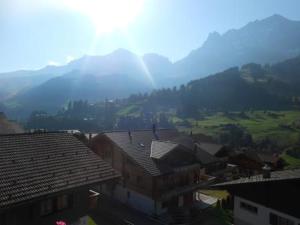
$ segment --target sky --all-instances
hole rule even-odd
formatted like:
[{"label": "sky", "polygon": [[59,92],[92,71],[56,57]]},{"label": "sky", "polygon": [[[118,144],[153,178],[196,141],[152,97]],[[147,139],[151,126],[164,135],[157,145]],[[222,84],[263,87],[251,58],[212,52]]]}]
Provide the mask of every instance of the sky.
[{"label": "sky", "polygon": [[200,47],[210,33],[216,31],[222,34],[230,29],[237,29],[252,21],[270,16],[274,14],[279,14],[292,20],[300,20],[300,0],[295,0],[0,0],[0,72],[5,72],[23,69],[38,69],[48,65],[63,65],[74,59],[87,55],[102,55],[107,54],[119,48],[124,48],[141,55],[148,53],[156,53],[167,57],[173,62],[179,60],[189,54],[192,50]]}]

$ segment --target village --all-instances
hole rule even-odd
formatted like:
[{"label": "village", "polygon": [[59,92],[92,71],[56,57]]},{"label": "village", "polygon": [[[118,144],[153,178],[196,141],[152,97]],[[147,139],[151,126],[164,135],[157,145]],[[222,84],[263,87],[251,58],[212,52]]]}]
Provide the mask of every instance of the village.
[{"label": "village", "polygon": [[252,149],[232,149],[227,146],[194,138],[192,134],[181,133],[174,129],[158,129],[154,123],[151,129],[116,131],[93,133],[82,133],[77,130],[50,132],[39,130],[28,132],[0,135],[0,163],[1,167],[0,202],[0,225],[23,224],[55,224],[61,221],[69,225],[98,224],[112,225],[119,224],[252,224],[298,224],[300,212],[296,204],[299,200],[300,170],[283,170],[280,157],[274,152],[259,152]]},{"label": "village", "polygon": [[75,0],[0,0],[0,225],[300,225],[300,0],[294,0]]}]

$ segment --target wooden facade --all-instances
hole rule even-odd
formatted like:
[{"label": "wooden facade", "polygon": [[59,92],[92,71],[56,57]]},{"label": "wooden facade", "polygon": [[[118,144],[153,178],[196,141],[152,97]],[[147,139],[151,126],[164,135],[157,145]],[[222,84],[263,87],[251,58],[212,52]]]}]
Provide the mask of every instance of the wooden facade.
[{"label": "wooden facade", "polygon": [[[161,207],[184,206],[192,205],[194,200],[193,194],[195,190],[209,180],[204,171],[205,171],[200,164],[196,160],[194,154],[188,154],[175,150],[160,162],[163,165],[175,164],[172,172],[162,174],[157,176],[153,176],[140,165],[139,162],[134,161],[130,156],[111,140],[106,135],[102,134],[94,137],[90,144],[91,149],[104,159],[106,161],[110,163],[114,169],[120,172],[122,176],[122,180],[121,184],[123,187],[148,197],[148,198],[153,200],[156,204],[160,204]],[[177,160],[179,164],[176,164]]]}]

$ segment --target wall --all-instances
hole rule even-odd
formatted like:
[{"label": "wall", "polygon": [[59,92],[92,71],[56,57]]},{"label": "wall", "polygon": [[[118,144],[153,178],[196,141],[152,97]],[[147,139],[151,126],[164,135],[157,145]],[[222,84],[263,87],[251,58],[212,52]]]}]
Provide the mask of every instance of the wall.
[{"label": "wall", "polygon": [[153,186],[152,181],[152,176],[145,171],[142,167],[138,165],[133,161],[117,146],[109,139],[104,135],[99,135],[93,139],[91,143],[91,147],[93,150],[95,152],[106,161],[110,163],[114,169],[121,173],[123,180],[123,185],[134,191],[149,197],[152,198],[152,190]]},{"label": "wall", "polygon": [[184,187],[195,184],[199,182],[201,182],[201,174],[202,176],[204,171],[199,165],[198,167],[191,169],[180,171],[177,172],[173,174],[156,177],[155,176],[155,180],[156,186],[154,191],[156,198],[160,198],[162,194],[163,194],[174,188]]},{"label": "wall", "polygon": [[[33,225],[53,225],[56,221],[61,220],[67,221],[68,223],[76,220],[87,212],[88,206],[88,194],[89,194],[87,189],[81,189],[83,190],[78,190],[70,192],[64,194],[72,194],[72,207],[70,208],[55,212],[45,216],[41,216],[40,213],[41,208],[40,207],[41,201],[48,199],[46,198],[42,199],[29,204],[25,204],[11,209],[4,212],[4,214],[0,215],[0,225],[24,225],[28,224]],[[55,199],[60,195],[55,195],[48,198]]]},{"label": "wall", "polygon": [[[269,216],[270,212],[280,216],[291,220],[294,221],[295,225],[297,225],[300,223],[300,219],[287,215],[272,209],[263,206],[247,200],[237,196],[235,196],[234,199],[234,219],[235,225],[269,225]],[[257,214],[252,213],[240,207],[240,203],[241,201],[249,204],[258,208]]]},{"label": "wall", "polygon": [[106,194],[110,196],[114,199],[135,209],[150,215],[157,213],[161,213],[157,210],[157,212],[155,206],[155,201],[149,197],[146,196],[139,193],[120,184],[119,184],[115,186],[112,196],[111,191],[109,186],[103,185],[102,192],[104,194]]}]

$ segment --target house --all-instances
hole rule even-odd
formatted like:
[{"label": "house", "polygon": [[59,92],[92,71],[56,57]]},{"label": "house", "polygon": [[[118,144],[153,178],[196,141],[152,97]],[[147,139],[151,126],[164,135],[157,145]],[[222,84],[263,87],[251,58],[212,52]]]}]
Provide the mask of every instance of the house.
[{"label": "house", "polygon": [[86,215],[88,209],[95,206],[96,194],[92,189],[97,188],[105,183],[115,183],[120,176],[109,164],[104,161],[75,137],[67,133],[28,133],[22,134],[0,135],[0,225],[16,225],[37,224],[42,225],[55,224],[55,222],[61,220],[65,221],[69,224]]},{"label": "house", "polygon": [[204,142],[198,142],[196,143],[197,147],[197,155],[202,164],[204,165],[206,173],[211,175],[217,178],[217,180],[222,181],[231,180],[236,178],[239,177],[239,171],[237,165],[231,164],[228,163],[228,161],[230,153],[229,149],[223,145],[217,144],[218,143]]},{"label": "house", "polygon": [[220,184],[214,185],[215,188],[227,189],[234,198],[234,225],[240,225],[299,225],[300,223],[300,209],[299,205],[300,199],[300,169],[271,172],[269,167],[264,167],[263,174],[240,179]]},{"label": "house", "polygon": [[272,170],[281,169],[280,164],[280,158],[278,154],[270,152],[265,151],[261,151],[249,148],[243,148],[239,150],[236,150],[230,154],[229,158],[229,162],[233,164],[235,164],[239,166],[240,174],[243,176],[247,176],[261,173],[264,165],[268,165]]},{"label": "house", "polygon": [[196,156],[196,147],[192,139],[188,136],[180,134],[177,130],[169,129],[164,129],[156,130],[155,125],[152,130],[120,131],[102,133],[93,138],[90,143],[91,148],[106,161],[110,163],[115,170],[119,171],[122,175],[123,181],[113,189],[101,190],[114,198],[130,206],[148,214],[160,215],[175,208],[185,207],[186,208],[192,206],[195,200],[195,191],[202,187],[206,186],[214,180],[214,178],[206,175],[205,170]]}]

